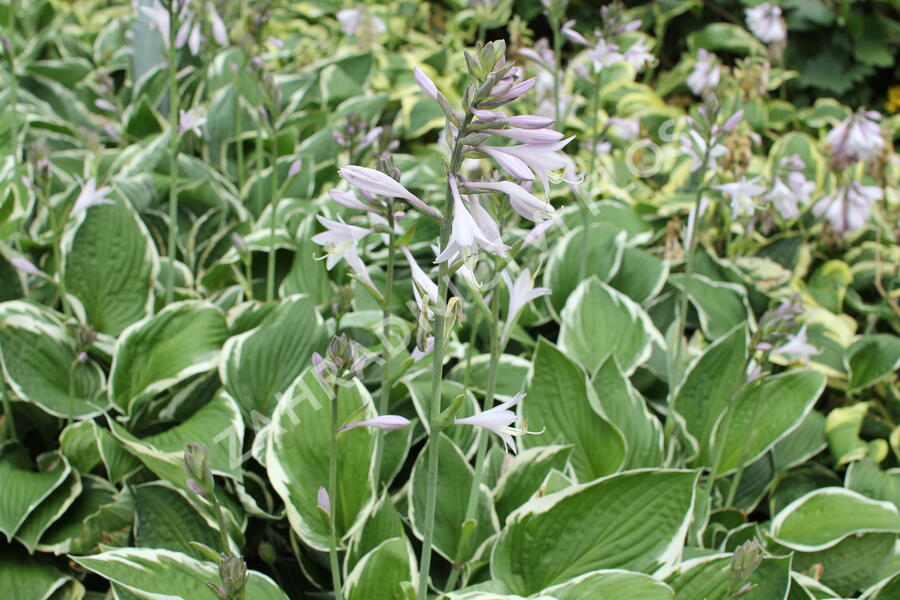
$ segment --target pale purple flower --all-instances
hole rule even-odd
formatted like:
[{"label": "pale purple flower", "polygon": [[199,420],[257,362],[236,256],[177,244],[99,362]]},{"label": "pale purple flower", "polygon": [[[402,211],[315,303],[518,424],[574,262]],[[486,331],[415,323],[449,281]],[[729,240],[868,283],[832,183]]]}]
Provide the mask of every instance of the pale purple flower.
[{"label": "pale purple flower", "polygon": [[[713,129],[713,133],[730,133],[738,126],[743,119],[744,113],[743,109],[740,109],[728,118],[722,126],[714,125]],[[758,139],[756,143],[759,143]]]},{"label": "pale purple flower", "polygon": [[508,335],[510,330],[522,308],[530,302],[538,298],[551,293],[549,288],[542,287],[534,288],[534,280],[528,268],[522,270],[514,282],[506,271],[503,271],[501,275],[509,292],[509,303],[506,317],[506,321],[501,339],[505,339]]},{"label": "pale purple flower", "polygon": [[708,52],[701,48],[698,53],[694,68],[687,80],[687,85],[696,96],[703,96],[714,90],[718,86],[721,75],[721,67],[715,54]]},{"label": "pale purple flower", "polygon": [[508,449],[515,453],[517,452],[514,436],[519,436],[529,432],[519,428],[510,427],[519,417],[510,409],[514,407],[524,398],[524,394],[519,393],[510,400],[488,410],[479,413],[470,417],[455,419],[455,425],[470,425],[484,428],[494,433],[500,437]]},{"label": "pale purple flower", "polygon": [[871,214],[871,204],[883,198],[883,192],[881,188],[874,186],[863,186],[858,182],[854,182],[839,188],[831,194],[821,199],[813,208],[813,213],[818,217],[824,216],[829,222],[833,230],[841,236],[860,229],[864,226]]},{"label": "pale purple flower", "polygon": [[575,22],[573,19],[563,24],[561,31],[565,37],[574,43],[586,46],[591,46],[592,44],[581,34],[573,29]]},{"label": "pale purple flower", "polygon": [[149,20],[151,25],[159,31],[164,44],[167,48],[169,41],[170,22],[168,10],[162,4],[159,0],[155,0],[151,6],[140,6],[140,10],[146,15]]},{"label": "pale purple flower", "polygon": [[418,361],[425,357],[430,355],[433,351],[434,345],[434,337],[429,335],[425,341],[425,345],[424,349],[420,349],[418,345],[412,350],[411,357],[413,361]]},{"label": "pale purple flower", "polygon": [[716,165],[718,158],[729,153],[724,145],[715,142],[707,155],[707,144],[705,139],[692,129],[687,135],[681,135],[681,140],[682,150],[692,158],[691,170],[695,171],[704,166],[702,157],[706,156],[705,169],[713,169]]},{"label": "pale purple flower", "polygon": [[187,45],[191,54],[195,56],[199,54],[201,45],[204,39],[202,35],[199,20],[194,19],[193,12],[186,11],[183,16],[185,17],[176,35],[175,42],[175,47],[180,49]]},{"label": "pale purple flower", "polygon": [[742,214],[753,215],[755,207],[752,197],[757,197],[765,191],[765,188],[755,183],[761,176],[748,180],[745,177],[738,181],[724,184],[712,185],[710,188],[718,190],[730,197],[730,203],[732,211],[732,219]]},{"label": "pale purple flower", "polygon": [[435,218],[441,219],[441,213],[426,204],[397,181],[382,172],[370,168],[350,165],[339,168],[339,174],[352,185],[364,192],[372,194],[403,198],[414,207]]},{"label": "pale purple flower", "polygon": [[432,79],[426,75],[420,68],[416,67],[413,72],[414,79],[421,90],[428,96],[434,100],[437,100],[438,94],[438,90]]},{"label": "pale purple flower", "polygon": [[609,127],[614,135],[628,141],[634,141],[639,136],[640,130],[640,120],[637,118],[621,118],[613,117],[608,120]]},{"label": "pale purple flower", "polygon": [[528,129],[511,128],[502,130],[494,129],[484,129],[484,133],[506,137],[527,144],[543,144],[557,142],[563,138],[563,134],[551,129]]},{"label": "pale purple flower", "polygon": [[201,121],[196,116],[193,109],[183,110],[185,109],[179,109],[179,124],[178,129],[179,135],[183,135],[185,132],[190,131],[194,133],[197,137],[202,137],[202,133],[200,129]]},{"label": "pale purple flower", "polygon": [[82,211],[93,206],[104,204],[114,204],[113,200],[106,198],[112,188],[106,187],[97,190],[96,179],[90,178],[82,187],[78,197],[70,212],[70,217],[74,217]]},{"label": "pale purple flower", "polygon": [[641,71],[647,66],[654,64],[656,60],[654,56],[650,51],[652,47],[649,41],[645,38],[641,38],[632,44],[622,55],[623,59],[634,67],[637,72]]},{"label": "pale purple flower", "polygon": [[755,36],[765,43],[785,42],[787,33],[784,20],[781,15],[781,7],[767,2],[745,10],[748,27]]},{"label": "pale purple flower", "polygon": [[450,238],[446,247],[436,259],[435,263],[451,261],[459,254],[462,258],[464,263],[472,269],[477,259],[478,249],[482,248],[497,255],[504,253],[509,248],[499,240],[499,229],[488,214],[478,205],[482,222],[486,224],[486,232],[468,210],[458,190],[458,186],[454,176],[450,176],[449,182],[454,204],[454,213]]},{"label": "pale purple flower", "polygon": [[343,220],[335,221],[319,216],[318,221],[326,227],[326,231],[312,236],[311,240],[315,243],[322,246],[326,249],[326,269],[331,270],[340,259],[344,259],[358,277],[370,286],[375,287],[358,253],[358,242],[374,230],[346,224]]},{"label": "pale purple flower", "polygon": [[48,277],[47,274],[42,271],[30,261],[24,258],[18,257],[14,257],[9,261],[12,266],[18,270],[30,275],[44,277]]},{"label": "pale purple flower", "polygon": [[348,36],[356,36],[362,33],[369,35],[377,35],[383,33],[387,30],[386,26],[383,20],[378,17],[371,14],[367,7],[360,3],[358,3],[355,8],[351,8],[340,10],[336,16],[340,24],[342,31]]},{"label": "pale purple flower", "polygon": [[292,162],[289,168],[287,176],[289,180],[295,177],[299,174],[302,167],[302,159],[299,158]]},{"label": "pale purple flower", "polygon": [[615,44],[607,42],[604,38],[600,37],[595,46],[586,53],[593,62],[595,73],[599,73],[603,68],[624,60],[623,55],[618,52],[619,46]]},{"label": "pale purple flower", "polygon": [[507,181],[498,182],[466,182],[465,186],[471,189],[496,191],[508,195],[512,208],[523,217],[534,222],[541,222],[549,218],[554,214],[555,210],[550,203],[539,199],[517,184]]},{"label": "pale purple flower", "polygon": [[570,137],[556,142],[540,144],[527,144],[501,147],[495,146],[478,146],[476,149],[489,155],[496,160],[501,167],[513,176],[523,180],[533,180],[532,172],[541,179],[545,192],[549,193],[549,179],[548,172],[565,168],[569,163],[569,159],[560,150],[574,138]]},{"label": "pale purple flower", "polygon": [[417,263],[407,247],[401,246],[401,250],[406,258],[411,270],[413,282],[413,292],[415,300],[420,311],[426,311],[426,317],[430,319],[433,318],[433,314],[428,305],[437,299],[438,295],[438,287]]},{"label": "pale purple flower", "polygon": [[330,497],[325,487],[320,487],[317,492],[317,507],[327,514],[331,516],[331,506]]},{"label": "pale purple flower", "polygon": [[344,426],[338,430],[341,432],[360,427],[373,427],[381,430],[390,431],[402,428],[408,426],[411,422],[404,417],[397,415],[386,415],[352,423]]},{"label": "pale purple flower", "polygon": [[526,235],[523,241],[521,248],[522,249],[535,245],[542,241],[546,236],[547,232],[556,224],[556,220],[551,218],[544,221],[534,226]]},{"label": "pale purple flower", "polygon": [[789,356],[803,359],[808,363],[811,356],[820,354],[820,351],[814,346],[808,342],[806,329],[808,327],[804,324],[797,334],[788,336],[788,341],[772,350],[772,355]]},{"label": "pale purple flower", "polygon": [[368,212],[372,212],[376,210],[375,208],[362,202],[349,192],[341,190],[333,189],[329,191],[330,198],[336,203],[347,208]]},{"label": "pale purple flower", "polygon": [[859,161],[868,161],[877,156],[884,146],[884,141],[877,121],[882,116],[878,112],[861,110],[850,115],[827,134],[826,141],[829,146],[833,161],[839,167],[843,168]]},{"label": "pale purple flower", "polygon": [[508,118],[507,120],[508,124],[512,127],[523,129],[543,129],[548,128],[553,125],[554,121],[550,118],[537,115],[517,115]]},{"label": "pale purple flower", "polygon": [[809,203],[811,194],[815,188],[815,183],[807,180],[801,172],[793,172],[788,175],[786,184],[780,177],[776,178],[772,188],[764,197],[771,202],[782,217],[787,220],[796,218],[800,214],[799,205]]},{"label": "pale purple flower", "polygon": [[209,2],[208,7],[210,14],[211,25],[214,41],[220,46],[227,46],[229,42],[228,34],[226,26],[224,22],[213,4]]},{"label": "pale purple flower", "polygon": [[94,104],[98,108],[105,111],[114,112],[116,111],[116,106],[108,100],[101,98],[96,99]]}]

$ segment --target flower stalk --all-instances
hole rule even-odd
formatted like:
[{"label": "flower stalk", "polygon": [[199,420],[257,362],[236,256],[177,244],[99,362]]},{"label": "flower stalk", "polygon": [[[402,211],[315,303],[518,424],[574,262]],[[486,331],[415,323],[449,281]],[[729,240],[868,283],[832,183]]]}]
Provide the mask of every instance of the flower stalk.
[{"label": "flower stalk", "polygon": [[169,127],[170,131],[169,164],[169,227],[167,249],[167,255],[171,264],[168,271],[166,286],[166,304],[170,304],[174,299],[176,249],[178,233],[178,148],[180,139],[179,128],[179,97],[177,81],[178,57],[178,51],[176,45],[176,36],[179,28],[177,2],[170,0],[168,3],[169,23],[167,51],[169,88]]}]

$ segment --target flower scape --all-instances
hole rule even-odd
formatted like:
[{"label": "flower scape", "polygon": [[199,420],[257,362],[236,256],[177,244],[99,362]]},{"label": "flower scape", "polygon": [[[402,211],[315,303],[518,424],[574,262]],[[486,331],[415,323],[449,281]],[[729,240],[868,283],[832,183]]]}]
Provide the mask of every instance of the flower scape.
[{"label": "flower scape", "polygon": [[728,600],[895,599],[900,597],[900,163],[893,147],[900,128],[897,87],[900,14],[894,2],[471,0],[447,1],[9,0],[1,8],[0,255],[0,600]]}]

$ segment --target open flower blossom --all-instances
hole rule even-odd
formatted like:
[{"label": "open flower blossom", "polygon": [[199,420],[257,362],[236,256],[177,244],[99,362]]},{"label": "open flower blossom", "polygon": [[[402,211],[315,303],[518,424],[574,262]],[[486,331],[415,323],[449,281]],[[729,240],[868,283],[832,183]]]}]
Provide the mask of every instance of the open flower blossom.
[{"label": "open flower blossom", "polygon": [[779,6],[766,2],[745,10],[748,28],[759,39],[765,43],[785,42],[787,32],[781,9]]},{"label": "open flower blossom", "polygon": [[193,132],[198,138],[203,136],[200,127],[201,121],[196,116],[193,109],[183,110],[185,109],[179,109],[179,118],[178,133],[181,135],[188,131]]},{"label": "open flower blossom", "polygon": [[686,135],[682,135],[680,139],[683,152],[692,157],[691,170],[695,171],[704,166],[704,155],[706,159],[705,169],[713,169],[716,165],[718,158],[727,154],[728,150],[725,146],[714,141],[711,149],[707,152],[707,143],[699,133],[693,129]]},{"label": "open flower blossom", "polygon": [[[199,3],[191,0],[178,3],[180,7],[177,16],[177,21],[180,25],[175,37],[175,47],[181,50],[186,44],[192,55],[198,55],[204,39],[201,28],[203,21],[203,17],[195,14],[191,6]],[[149,18],[151,25],[159,31],[164,45],[168,47],[169,41],[171,24],[168,10],[159,0],[155,0],[151,6],[141,6],[140,10]],[[226,26],[213,3],[207,2],[204,8],[208,11],[214,40],[220,46],[226,46],[229,42]]]},{"label": "open flower blossom", "polygon": [[108,187],[97,189],[95,178],[90,178],[83,186],[76,201],[71,210],[70,217],[74,217],[82,211],[93,206],[104,204],[114,204],[113,200],[106,198],[106,197],[112,189]]},{"label": "open flower blossom", "polygon": [[344,259],[358,277],[370,286],[375,287],[358,253],[358,242],[374,230],[346,224],[341,218],[338,222],[318,215],[318,220],[327,230],[312,236],[311,240],[315,243],[322,246],[326,249],[326,269],[331,270],[340,259]]},{"label": "open flower blossom", "polygon": [[716,89],[720,81],[721,75],[721,67],[715,54],[709,52],[701,48],[698,52],[694,68],[687,80],[687,85],[691,89],[692,93],[698,96],[704,96]]},{"label": "open flower blossom", "polygon": [[349,165],[339,168],[339,175],[360,191],[371,194],[402,198],[414,207],[431,216],[440,219],[442,214],[427,204],[394,179],[378,170],[360,166]]},{"label": "open flower blossom", "polygon": [[629,46],[622,55],[623,59],[634,67],[637,72],[642,71],[645,67],[655,64],[656,60],[655,56],[651,53],[652,46],[647,38],[641,38]]},{"label": "open flower blossom", "polygon": [[509,302],[504,329],[500,339],[505,339],[508,335],[510,330],[522,308],[533,300],[551,293],[551,289],[544,287],[534,288],[534,280],[528,268],[521,271],[514,282],[506,271],[502,271],[501,275],[509,292]]},{"label": "open flower blossom", "polygon": [[748,180],[744,177],[739,181],[723,184],[713,185],[712,188],[720,191],[730,197],[730,203],[732,211],[732,219],[742,214],[752,215],[755,209],[753,198],[759,196],[765,191],[764,187],[755,183],[761,176]]},{"label": "open flower blossom", "polygon": [[880,153],[885,144],[877,121],[882,117],[877,111],[868,111],[860,110],[850,115],[830,131],[826,136],[826,141],[829,147],[834,164],[839,168],[843,168],[860,161],[869,161]]},{"label": "open flower blossom", "polygon": [[404,417],[397,415],[384,415],[352,423],[343,426],[338,430],[341,432],[361,427],[371,427],[386,431],[390,431],[402,428],[410,425],[411,421]]},{"label": "open flower blossom", "polygon": [[775,208],[782,217],[787,220],[796,218],[800,213],[799,206],[808,204],[810,200],[810,194],[815,190],[815,183],[806,179],[801,171],[793,171],[787,177],[787,183],[780,177],[776,178],[770,191],[765,195],[765,199],[771,201]]},{"label": "open flower blossom", "polygon": [[515,412],[510,409],[518,405],[525,395],[521,392],[510,400],[502,403],[488,410],[480,412],[470,417],[454,419],[456,425],[470,425],[484,428],[494,433],[500,437],[508,449],[514,453],[518,451],[513,437],[535,432],[530,432],[523,428],[510,427],[518,418]]},{"label": "open flower blossom", "polygon": [[445,262],[461,256],[465,264],[471,268],[477,260],[478,249],[482,248],[494,254],[502,254],[509,248],[501,242],[499,229],[487,212],[477,205],[481,212],[482,223],[477,222],[466,206],[459,192],[455,177],[451,175],[449,180],[454,206],[453,220],[450,237],[447,245],[436,259],[435,263]]},{"label": "open flower blossom", "polygon": [[517,184],[509,181],[501,181],[499,182],[465,182],[465,187],[470,189],[496,191],[508,195],[512,208],[523,217],[534,222],[541,222],[549,218],[554,214],[555,210],[551,204],[538,198]]},{"label": "open flower blossom", "polygon": [[876,186],[864,186],[857,182],[852,182],[849,184],[841,187],[829,195],[821,199],[813,208],[813,213],[818,217],[824,216],[829,222],[834,231],[841,236],[861,229],[871,214],[871,205],[883,197],[883,190]]},{"label": "open flower blossom", "polygon": [[807,362],[809,362],[810,357],[821,353],[817,348],[808,342],[807,335],[807,326],[804,324],[796,334],[788,336],[788,340],[783,344],[773,349],[771,354],[776,355],[794,357],[803,359]]},{"label": "open flower blossom", "polygon": [[44,277],[48,277],[47,274],[42,271],[33,263],[27,259],[19,257],[15,257],[9,260],[10,263],[13,267],[22,272],[30,275]]},{"label": "open flower blossom", "polygon": [[413,281],[413,292],[416,303],[420,311],[425,311],[428,319],[433,319],[433,313],[430,308],[430,303],[436,300],[438,296],[438,287],[417,263],[407,247],[399,246],[404,255],[410,267]]},{"label": "open flower blossom", "polygon": [[365,5],[358,3],[355,8],[349,8],[338,11],[336,17],[340,24],[341,28],[345,35],[350,36],[356,36],[362,33],[369,35],[377,35],[386,32],[387,28],[383,20],[371,13]]},{"label": "open flower blossom", "polygon": [[521,180],[530,181],[536,176],[541,180],[545,193],[549,193],[549,172],[563,169],[567,167],[571,159],[561,152],[562,148],[568,144],[575,137],[570,137],[556,141],[545,143],[534,143],[511,146],[495,146],[479,145],[474,148],[491,156],[507,173]]}]

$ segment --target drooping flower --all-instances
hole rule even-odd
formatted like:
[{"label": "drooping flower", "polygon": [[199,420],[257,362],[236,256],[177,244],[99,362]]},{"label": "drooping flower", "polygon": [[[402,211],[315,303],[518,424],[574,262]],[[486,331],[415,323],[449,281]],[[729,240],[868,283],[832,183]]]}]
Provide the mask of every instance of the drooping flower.
[{"label": "drooping flower", "polygon": [[761,176],[748,180],[744,177],[739,181],[711,186],[712,188],[722,192],[730,197],[730,203],[732,211],[732,219],[742,214],[753,215],[755,206],[752,198],[758,196],[764,192],[765,188],[755,183]]},{"label": "drooping flower", "polygon": [[362,33],[369,35],[377,35],[387,31],[384,21],[371,13],[365,5],[358,3],[356,7],[340,10],[336,16],[341,26],[342,31],[348,36],[357,36]]},{"label": "drooping flower", "polygon": [[346,224],[340,217],[338,222],[318,215],[317,219],[327,230],[312,236],[311,241],[326,248],[326,269],[331,270],[340,259],[344,259],[358,277],[370,286],[375,287],[363,263],[358,254],[358,242],[374,231],[369,228],[364,228]]},{"label": "drooping flower", "polygon": [[820,354],[820,351],[814,346],[808,342],[807,335],[807,326],[804,324],[796,334],[788,336],[788,340],[783,344],[771,350],[773,355],[787,356],[799,358],[804,360],[808,363],[811,356]]},{"label": "drooping flower", "polygon": [[622,54],[618,52],[619,48],[617,44],[607,42],[603,37],[599,37],[596,44],[587,54],[593,62],[594,69],[595,73],[599,73],[603,68],[619,62],[623,62],[624,58]]},{"label": "drooping flower", "polygon": [[317,492],[317,507],[324,512],[329,515],[331,514],[331,505],[330,498],[328,492],[325,487],[320,487]]},{"label": "drooping flower", "polygon": [[544,187],[545,193],[549,193],[549,172],[564,169],[569,163],[569,159],[560,150],[575,137],[570,137],[556,142],[518,145],[512,146],[495,146],[479,145],[476,149],[487,154],[496,160],[503,169],[513,176],[526,181],[533,180],[535,174],[539,177]]},{"label": "drooping flower", "polygon": [[523,217],[534,222],[541,222],[549,218],[554,214],[555,210],[551,204],[539,199],[517,184],[507,181],[498,182],[466,182],[465,186],[472,189],[496,191],[508,195],[512,208]]},{"label": "drooping flower", "polygon": [[715,89],[719,83],[721,75],[721,67],[715,54],[708,52],[702,48],[698,52],[694,68],[687,80],[687,85],[696,96],[704,96]]},{"label": "drooping flower", "polygon": [[47,274],[42,271],[30,261],[24,258],[19,257],[15,257],[9,260],[10,264],[18,270],[30,275],[44,277],[48,277]]},{"label": "drooping flower", "polygon": [[371,194],[402,198],[421,211],[440,220],[442,214],[424,202],[391,177],[377,170],[365,167],[349,165],[339,168],[339,175],[360,190]]},{"label": "drooping flower", "polygon": [[229,43],[229,39],[227,29],[225,24],[215,7],[212,3],[208,3],[208,9],[210,13],[211,26],[214,40],[220,46],[227,46]]},{"label": "drooping flower", "polygon": [[821,199],[813,208],[813,213],[817,216],[824,216],[829,222],[833,230],[841,236],[861,229],[871,214],[871,205],[883,197],[883,192],[881,188],[874,186],[863,186],[858,181],[839,188],[831,194]]},{"label": "drooping flower", "polygon": [[[416,303],[420,311],[426,311],[426,317],[430,319],[433,318],[433,314],[428,305],[436,300],[438,296],[438,287],[418,264],[406,246],[399,246],[404,255],[410,267],[413,281],[413,292]],[[429,302],[425,303],[425,296]]]},{"label": "drooping flower", "polygon": [[518,419],[517,415],[510,409],[514,407],[524,398],[524,394],[519,393],[510,400],[502,403],[488,410],[480,412],[470,417],[454,419],[456,425],[470,425],[484,428],[498,435],[502,440],[507,448],[514,453],[518,451],[513,437],[529,433],[524,429],[509,426]]},{"label": "drooping flower", "polygon": [[203,136],[200,129],[201,121],[196,116],[193,109],[183,110],[185,109],[179,109],[179,124],[178,129],[179,135],[183,135],[185,132],[190,131],[194,133],[198,138]]},{"label": "drooping flower", "polygon": [[787,183],[780,177],[776,178],[771,190],[765,195],[765,199],[771,201],[776,209],[782,217],[787,220],[795,218],[800,214],[799,206],[809,203],[811,194],[815,188],[815,183],[806,179],[802,172],[797,171],[790,173],[787,177]]},{"label": "drooping flower", "polygon": [[90,178],[83,186],[76,201],[71,210],[70,217],[74,217],[82,211],[93,206],[104,204],[114,204],[113,200],[106,198],[106,197],[112,189],[108,187],[97,189],[95,178]]},{"label": "drooping flower", "polygon": [[884,146],[884,140],[877,122],[881,115],[876,111],[865,111],[861,110],[850,115],[828,133],[825,140],[829,146],[833,162],[840,169],[860,161],[868,161],[877,156]]},{"label": "drooping flower", "polygon": [[755,36],[765,43],[785,42],[787,33],[784,20],[781,15],[781,7],[767,2],[745,10],[748,27]]},{"label": "drooping flower", "polygon": [[411,421],[399,415],[385,415],[349,424],[343,426],[338,430],[341,432],[361,427],[372,427],[386,431],[390,431],[402,428],[406,426],[410,425]]},{"label": "drooping flower", "polygon": [[649,51],[653,48],[646,38],[642,38],[630,45],[622,55],[623,59],[634,67],[637,72],[642,71],[646,66],[653,65],[656,61],[656,57]]},{"label": "drooping flower", "polygon": [[478,204],[479,215],[486,226],[485,232],[467,208],[459,192],[456,178],[452,175],[448,178],[454,204],[454,212],[450,238],[447,245],[436,259],[435,263],[451,261],[459,255],[467,266],[472,268],[477,260],[478,249],[482,248],[494,254],[501,254],[509,249],[499,238],[499,229],[487,212]]},{"label": "drooping flower", "polygon": [[534,288],[534,280],[528,268],[522,270],[514,282],[506,271],[503,271],[501,275],[509,292],[509,302],[504,329],[501,339],[505,339],[508,335],[511,328],[522,308],[530,302],[538,298],[551,293],[551,289],[544,287]]}]

